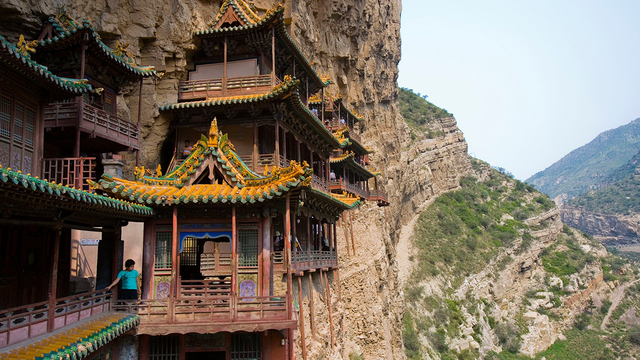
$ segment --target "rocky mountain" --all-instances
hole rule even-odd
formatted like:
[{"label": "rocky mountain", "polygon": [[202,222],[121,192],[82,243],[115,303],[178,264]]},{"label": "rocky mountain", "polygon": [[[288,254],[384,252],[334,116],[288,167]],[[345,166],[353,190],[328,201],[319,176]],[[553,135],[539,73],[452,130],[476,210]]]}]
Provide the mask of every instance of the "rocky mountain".
[{"label": "rocky mountain", "polygon": [[574,150],[546,169],[531,176],[526,182],[534,185],[537,189],[553,198],[563,194],[569,198],[577,196],[590,190],[594,190],[623,177],[625,173],[621,168],[620,172],[615,172],[618,168],[622,167],[633,157],[637,154],[640,147],[640,119],[636,119],[628,124],[599,134],[596,138],[587,144]]},{"label": "rocky mountain", "polygon": [[[311,332],[309,314],[305,312],[307,359],[401,359],[419,356],[433,359],[515,356],[509,349],[531,354],[548,348],[590,303],[598,304],[594,293],[609,297],[611,284],[624,268],[607,260],[603,249],[578,233],[564,230],[550,201],[525,184],[515,182],[468,156],[466,142],[453,117],[446,111],[425,103],[420,96],[397,88],[398,63],[400,59],[400,0],[347,0],[341,1],[285,0],[286,17],[291,19],[292,37],[320,73],[329,75],[336,84],[328,90],[338,95],[366,119],[360,126],[362,141],[375,150],[372,163],[383,175],[377,180],[388,194],[391,207],[381,208],[371,203],[343,216],[339,225],[340,279],[330,279],[332,290],[329,299],[303,285],[303,309],[313,303],[317,323],[316,334]],[[72,16],[88,19],[107,42],[123,41],[143,65],[154,65],[163,78],[144,81],[141,124],[143,143],[141,162],[147,168],[157,167],[161,145],[167,135],[170,119],[157,111],[159,106],[177,101],[177,83],[185,78],[194,46],[193,32],[208,27],[220,6],[221,0],[146,1],[0,0],[0,33],[15,42],[22,33],[29,39],[37,37],[44,20],[64,6]],[[118,100],[120,117],[138,119],[138,87],[124,90]],[[276,4],[276,0],[248,1],[262,12]],[[623,303],[626,312],[617,318],[634,319],[635,302]],[[353,233],[355,254],[345,248]],[[124,153],[130,167],[135,163],[133,155]],[[567,336],[566,344],[584,336]],[[569,258],[571,267],[563,268],[563,259]],[[296,348],[296,358],[302,358],[302,349]],[[469,199],[476,205],[460,206]],[[619,279],[625,285],[633,278]],[[336,333],[332,342],[330,324]],[[316,289],[326,286],[317,282]]]}]

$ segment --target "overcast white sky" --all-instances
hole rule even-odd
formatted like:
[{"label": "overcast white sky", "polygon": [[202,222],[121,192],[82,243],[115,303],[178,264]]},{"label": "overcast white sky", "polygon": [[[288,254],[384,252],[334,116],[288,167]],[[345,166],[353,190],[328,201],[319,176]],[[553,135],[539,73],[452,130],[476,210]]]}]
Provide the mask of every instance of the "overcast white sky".
[{"label": "overcast white sky", "polygon": [[454,114],[468,143],[471,154],[494,165],[504,167],[522,181],[549,166],[572,150],[589,142],[601,132],[627,123],[640,117],[640,0],[581,1],[471,0],[402,0],[402,59],[400,65],[399,85],[427,95],[428,100]]}]

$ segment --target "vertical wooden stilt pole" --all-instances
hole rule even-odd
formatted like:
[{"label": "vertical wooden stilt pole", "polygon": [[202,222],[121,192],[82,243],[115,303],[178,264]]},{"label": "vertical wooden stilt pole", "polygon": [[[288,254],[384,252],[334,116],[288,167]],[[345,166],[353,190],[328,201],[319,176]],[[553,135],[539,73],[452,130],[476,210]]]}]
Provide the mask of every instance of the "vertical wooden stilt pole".
[{"label": "vertical wooden stilt pole", "polygon": [[55,319],[55,311],[57,291],[58,269],[60,246],[61,231],[61,227],[56,227],[54,231],[55,231],[54,239],[53,256],[50,273],[49,292],[49,301],[48,308],[49,306],[47,328],[49,332],[54,331]]},{"label": "vertical wooden stilt pole", "polygon": [[331,298],[330,285],[329,285],[327,273],[325,271],[326,296],[326,303],[328,308],[328,312],[330,328],[330,333],[331,339],[330,343],[332,348],[334,345],[334,338],[333,321],[332,317]]},{"label": "vertical wooden stilt pole", "polygon": [[353,213],[352,215],[353,210],[349,210],[350,234],[352,246],[352,248],[354,256],[357,256],[353,233]]},{"label": "vertical wooden stilt pole", "polygon": [[348,231],[347,225],[348,226],[346,219],[344,217],[344,212],[341,216],[342,218],[341,222],[342,222],[344,232],[346,247],[348,256],[350,257],[351,255],[349,240]]},{"label": "vertical wooden stilt pole", "polygon": [[232,296],[232,301],[234,305],[234,309],[232,311],[232,316],[234,320],[237,320],[237,313],[235,310],[235,305],[237,301],[237,292],[238,270],[238,243],[236,217],[236,207],[234,204],[232,207],[232,264],[233,268],[232,283],[232,288],[231,292]]},{"label": "vertical wooden stilt pole", "polygon": [[178,272],[178,253],[179,249],[178,244],[178,227],[177,218],[178,210],[176,205],[173,209],[172,222],[172,269],[171,274],[172,278],[171,285],[171,293],[169,299],[171,302],[169,306],[169,322],[172,323],[174,322],[174,306],[179,286]]},{"label": "vertical wooden stilt pole", "polygon": [[300,311],[299,312],[300,324],[301,346],[302,350],[303,358],[305,360],[307,359],[306,346],[305,332],[304,313],[303,308],[302,285],[301,277],[297,277],[298,283],[299,306]]},{"label": "vertical wooden stilt pole", "polygon": [[314,302],[314,289],[312,277],[312,273],[310,271],[308,275],[309,289],[309,298],[310,316],[310,320],[312,333],[312,337],[315,338],[316,333],[316,329]]},{"label": "vertical wooden stilt pole", "polygon": [[[290,209],[290,195],[287,195],[285,199],[285,243],[287,278],[287,292],[290,296],[292,292],[292,281],[291,246],[291,232]],[[289,303],[289,310],[288,319],[291,320],[292,318],[292,307]],[[291,300],[291,298],[288,299]]]}]

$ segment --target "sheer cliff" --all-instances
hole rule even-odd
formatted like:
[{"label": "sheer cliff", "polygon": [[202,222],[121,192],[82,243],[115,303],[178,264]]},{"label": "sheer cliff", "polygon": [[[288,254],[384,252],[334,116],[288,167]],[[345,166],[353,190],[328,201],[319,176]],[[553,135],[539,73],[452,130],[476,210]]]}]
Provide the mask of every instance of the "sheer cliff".
[{"label": "sheer cliff", "polygon": [[[400,59],[400,0],[285,0],[286,18],[291,18],[291,34],[310,61],[315,63],[319,73],[329,75],[334,82],[328,91],[334,95],[341,94],[349,105],[367,119],[359,126],[363,142],[374,149],[373,166],[383,174],[377,180],[388,195],[391,206],[384,209],[369,203],[340,220],[339,235],[341,269],[338,289],[336,279],[329,278],[332,298],[326,299],[321,291],[325,285],[316,278],[312,284],[314,291],[303,281],[302,314],[305,318],[307,353],[309,359],[342,358],[362,355],[366,358],[401,359],[405,357],[402,340],[402,318],[404,310],[404,295],[397,276],[406,265],[402,238],[411,234],[418,213],[438,195],[458,187],[460,178],[471,170],[466,142],[453,117],[447,116],[432,120],[423,131],[411,130],[403,120],[398,106],[397,65]],[[131,87],[118,96],[118,115],[140,123],[143,142],[141,165],[154,169],[158,163],[162,142],[167,136],[170,120],[158,111],[159,106],[177,101],[178,82],[186,77],[189,61],[195,49],[193,32],[208,27],[219,9],[221,1],[186,0],[130,1],[105,0],[91,1],[67,0],[0,0],[0,33],[15,42],[22,33],[28,38],[37,38],[44,21],[63,7],[76,18],[86,18],[91,22],[107,44],[114,45],[117,40],[127,43],[141,65],[154,65],[163,77],[144,81],[141,116],[138,120],[138,87]],[[277,4],[277,0],[249,1],[261,13]],[[309,308],[312,295],[318,327],[315,334],[311,333]],[[133,155],[128,153],[126,173],[132,173]],[[330,322],[327,301],[333,310]],[[336,333],[331,341],[330,323]],[[302,349],[296,348],[297,356],[301,357]]]}]

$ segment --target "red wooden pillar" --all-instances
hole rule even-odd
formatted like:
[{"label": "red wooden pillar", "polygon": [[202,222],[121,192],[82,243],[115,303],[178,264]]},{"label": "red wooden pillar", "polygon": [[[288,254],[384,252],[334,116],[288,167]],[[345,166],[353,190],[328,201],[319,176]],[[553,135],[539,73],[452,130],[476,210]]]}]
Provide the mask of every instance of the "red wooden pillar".
[{"label": "red wooden pillar", "polygon": [[353,210],[349,210],[350,234],[352,246],[352,248],[354,256],[358,255],[357,254],[355,245],[354,241],[353,232],[353,213],[352,215]]},{"label": "red wooden pillar", "polygon": [[300,311],[299,312],[300,324],[301,346],[302,350],[303,358],[305,360],[307,359],[306,346],[305,332],[304,313],[303,308],[302,285],[301,277],[297,276],[298,284],[299,307]]},{"label": "red wooden pillar", "polygon": [[[138,113],[138,125],[137,123],[138,129],[138,136],[140,137],[139,131],[141,124],[141,116],[142,98],[143,78],[142,76],[140,80],[139,92]],[[136,150],[136,167],[140,167],[140,161],[139,150]],[[164,169],[167,170],[169,169]]]},{"label": "red wooden pillar", "polygon": [[310,318],[310,322],[312,334],[312,337],[316,338],[315,337],[316,332],[315,325],[315,319],[314,298],[314,289],[312,277],[312,272],[309,272],[308,276],[309,292],[309,296]]},{"label": "red wooden pillar", "polygon": [[[292,275],[291,252],[291,227],[290,204],[290,195],[287,195],[285,201],[285,242],[287,270],[287,293],[291,295],[292,289]],[[292,308],[291,304],[288,304],[288,319],[291,320],[292,318]]]},{"label": "red wooden pillar", "polygon": [[155,260],[155,242],[154,225],[151,220],[146,220],[144,226],[143,251],[142,280],[141,299],[148,299],[153,298],[153,272]]},{"label": "red wooden pillar", "polygon": [[232,285],[232,297],[235,297],[237,290],[238,265],[237,240],[237,235],[236,212],[236,207],[237,206],[233,205],[232,210],[232,262],[233,266]]},{"label": "red wooden pillar", "polygon": [[150,356],[149,357],[150,348],[149,344],[150,336],[148,335],[142,335],[140,336],[139,345],[139,360],[149,360]]},{"label": "red wooden pillar", "polygon": [[270,222],[270,218],[264,218],[262,224],[263,241],[262,252],[262,296],[269,296],[271,287],[271,243]]},{"label": "red wooden pillar", "polygon": [[328,280],[328,276],[326,272],[325,274],[326,294],[326,302],[328,309],[329,322],[330,330],[331,341],[330,342],[332,348],[334,345],[334,338],[333,321],[332,317],[331,298],[331,293],[330,286]]},{"label": "red wooden pillar", "polygon": [[178,211],[177,206],[174,205],[173,209],[172,222],[172,260],[171,267],[172,265],[171,274],[171,291],[169,299],[170,303],[169,308],[169,322],[173,324],[174,318],[174,305],[178,290],[179,286],[179,278],[178,249],[179,251],[178,242],[178,224],[177,219]]},{"label": "red wooden pillar", "polygon": [[258,161],[259,156],[258,151],[258,132],[257,121],[253,121],[253,141],[252,162],[252,169],[254,172],[257,171]]},{"label": "red wooden pillar", "polygon": [[274,166],[275,166],[279,167],[280,165],[279,161],[280,151],[280,138],[279,136],[280,132],[279,121],[276,120],[275,125],[275,145],[274,162]]},{"label": "red wooden pillar", "polygon": [[[228,45],[228,39],[226,35],[224,39],[223,64],[223,73],[222,90],[223,94],[227,94],[227,65]],[[204,120],[208,120],[210,119],[206,119]]]},{"label": "red wooden pillar", "polygon": [[48,332],[54,331],[55,319],[55,310],[57,291],[58,272],[59,254],[60,250],[61,226],[56,226],[55,231],[54,239],[53,258],[51,264],[48,298],[49,302],[48,307],[49,307],[47,328]]}]

